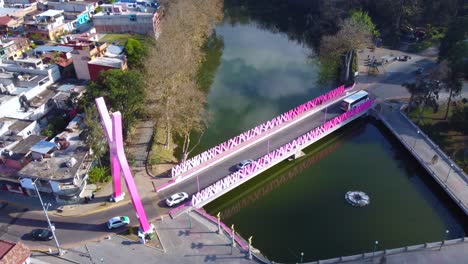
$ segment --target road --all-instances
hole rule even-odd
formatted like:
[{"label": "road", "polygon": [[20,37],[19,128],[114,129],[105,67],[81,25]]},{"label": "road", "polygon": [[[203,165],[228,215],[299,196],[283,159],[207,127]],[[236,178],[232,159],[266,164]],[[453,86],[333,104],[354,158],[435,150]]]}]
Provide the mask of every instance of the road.
[{"label": "road", "polygon": [[[122,227],[117,229],[108,230],[105,224],[108,219],[120,215],[126,215],[130,217],[132,224],[138,223],[131,204],[127,204],[95,214],[77,217],[60,217],[49,214],[51,221],[56,227],[56,234],[60,243],[68,247],[83,241],[94,240],[116,232],[124,231],[126,227]],[[0,239],[11,241],[18,241],[19,239],[23,242],[35,248],[42,248],[55,247],[54,241],[32,241],[29,233],[32,229],[41,228],[47,228],[47,224],[43,212],[30,211],[5,204],[0,204]],[[157,218],[155,207],[159,206],[155,203],[155,199],[145,198],[143,202],[148,218]]]}]

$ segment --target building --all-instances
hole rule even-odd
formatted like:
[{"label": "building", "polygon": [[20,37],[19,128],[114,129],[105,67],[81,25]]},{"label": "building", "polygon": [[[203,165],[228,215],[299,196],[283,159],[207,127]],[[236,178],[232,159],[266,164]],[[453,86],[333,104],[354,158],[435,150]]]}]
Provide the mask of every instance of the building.
[{"label": "building", "polygon": [[113,69],[127,70],[127,65],[125,56],[120,56],[122,57],[109,58],[111,57],[100,57],[88,62],[88,66],[90,74],[90,79],[94,81],[98,80],[98,78],[101,72]]},{"label": "building", "polygon": [[72,56],[73,47],[61,46],[62,45],[55,46],[43,45],[38,47],[34,50],[34,54],[41,56],[44,62],[47,63],[54,64],[58,65],[62,78],[76,78],[75,71],[73,67],[73,63]]},{"label": "building", "polygon": [[[58,203],[73,203],[80,200],[80,195],[86,186],[87,174],[92,164],[89,148],[80,138],[84,121],[84,115],[77,115],[69,124],[65,130],[50,141],[41,141],[35,145],[30,149],[33,160],[19,171],[17,175],[21,178],[19,181],[22,187],[29,190],[33,189],[31,184],[34,180],[39,191],[52,194]],[[32,191],[28,195],[35,195]]]},{"label": "building", "polygon": [[127,67],[125,56],[121,56],[113,58],[105,58],[107,50],[107,43],[94,42],[88,41],[66,40],[68,41],[62,45],[73,47],[72,58],[77,78],[84,80],[96,80],[100,72],[110,69],[118,69],[125,70]]},{"label": "building", "polygon": [[58,10],[64,10],[64,16],[66,20],[72,20],[72,28],[77,28],[82,25],[90,21],[93,13],[98,5],[97,1],[93,2],[87,1],[68,1],[50,0],[46,2],[38,2],[38,9],[43,10],[53,9]]},{"label": "building", "polygon": [[16,18],[8,16],[4,16],[0,17],[0,33],[4,35],[10,35],[8,34],[16,35],[20,33],[23,28],[22,23],[24,22],[23,18]]},{"label": "building", "polygon": [[17,37],[15,38],[1,38],[0,41],[0,59],[6,59],[13,60],[21,57],[23,53],[29,50],[30,50],[30,43],[28,39],[26,38]]},{"label": "building", "polygon": [[52,99],[52,100],[55,105],[55,109],[56,108],[60,110],[71,110],[72,106],[71,103],[77,103],[78,99],[82,97],[84,94],[86,90],[86,86],[85,85],[73,84],[64,84],[58,87],[54,90],[58,93]]},{"label": "building", "polygon": [[127,33],[131,32],[151,36],[156,38],[158,34],[158,27],[160,20],[159,13],[153,8],[154,12],[147,12],[147,8],[136,5],[132,5],[131,10],[127,4],[118,3],[116,4],[105,4],[101,5],[102,11],[94,15],[93,20],[95,28],[96,26],[97,33]]},{"label": "building", "polygon": [[44,12],[40,11],[33,12],[25,16],[24,26],[29,38],[36,40],[37,39],[50,40],[54,40],[69,31],[70,29],[65,22],[64,14],[64,10],[48,10]]},{"label": "building", "polygon": [[47,100],[54,96],[47,88],[49,86],[60,78],[60,72],[57,65],[47,65],[43,64],[41,59],[35,58],[27,58],[14,61],[4,60],[0,65],[0,117],[8,117],[18,119],[37,120],[44,116],[51,108]]},{"label": "building", "polygon": [[22,243],[21,242],[15,243],[8,242],[3,240],[0,240],[0,263],[3,264],[29,264],[30,262],[30,257],[31,253],[28,247]]}]

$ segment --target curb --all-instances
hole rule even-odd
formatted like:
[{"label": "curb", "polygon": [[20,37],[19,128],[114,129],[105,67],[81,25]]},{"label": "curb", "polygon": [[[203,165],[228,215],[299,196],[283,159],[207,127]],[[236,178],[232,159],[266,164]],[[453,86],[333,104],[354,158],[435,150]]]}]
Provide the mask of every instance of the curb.
[{"label": "curb", "polygon": [[108,202],[112,204],[110,206],[106,206],[100,207],[96,209],[84,212],[84,213],[73,214],[69,215],[63,215],[59,213],[56,211],[53,212],[52,215],[60,217],[76,217],[85,216],[97,213],[104,211],[122,206],[131,203],[131,200],[128,200],[117,203],[110,202]]}]

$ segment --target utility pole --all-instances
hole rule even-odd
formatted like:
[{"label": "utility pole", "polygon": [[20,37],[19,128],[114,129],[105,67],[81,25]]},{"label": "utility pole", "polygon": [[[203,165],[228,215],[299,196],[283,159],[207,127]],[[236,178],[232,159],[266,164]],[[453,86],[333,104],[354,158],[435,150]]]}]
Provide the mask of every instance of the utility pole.
[{"label": "utility pole", "polygon": [[[64,252],[60,247],[59,243],[55,234],[55,226],[52,225],[50,220],[48,216],[47,210],[44,204],[39,191],[36,184],[37,178],[36,181],[32,182],[32,184],[34,187],[38,196],[42,207],[46,217],[49,227],[50,231],[51,230],[55,243],[58,250],[58,255],[61,256],[65,253]],[[50,203],[47,205],[50,206]]]}]

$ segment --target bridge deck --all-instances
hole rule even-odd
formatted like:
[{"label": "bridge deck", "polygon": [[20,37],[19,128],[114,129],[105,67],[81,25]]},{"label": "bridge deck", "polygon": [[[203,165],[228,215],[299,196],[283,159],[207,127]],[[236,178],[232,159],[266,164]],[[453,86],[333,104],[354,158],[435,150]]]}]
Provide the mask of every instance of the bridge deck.
[{"label": "bridge deck", "polygon": [[[400,104],[381,103],[376,109],[375,113],[391,131],[422,165],[436,181],[449,195],[464,212],[468,215],[468,176],[433,142],[412,122],[404,114],[400,112]],[[438,160],[433,163],[433,156],[438,155]]]}]

